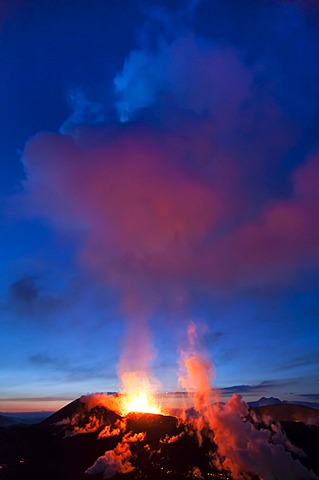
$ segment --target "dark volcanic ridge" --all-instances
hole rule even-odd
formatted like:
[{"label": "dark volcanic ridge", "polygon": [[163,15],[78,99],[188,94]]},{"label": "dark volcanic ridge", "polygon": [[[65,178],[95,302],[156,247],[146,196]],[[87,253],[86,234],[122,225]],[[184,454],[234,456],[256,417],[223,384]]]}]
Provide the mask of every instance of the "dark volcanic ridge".
[{"label": "dark volcanic ridge", "polygon": [[319,410],[319,403],[315,402],[301,401],[291,401],[283,400],[283,401],[275,397],[261,397],[259,400],[255,401],[248,402],[249,407],[256,407],[272,405],[276,404],[295,405],[305,406],[314,409]]},{"label": "dark volcanic ridge", "polygon": [[4,426],[8,426],[16,424],[30,424],[28,425],[39,423],[50,416],[54,413],[53,411],[47,412],[49,411],[42,411],[38,412],[18,412],[14,413],[0,412],[0,427]]},{"label": "dark volcanic ridge", "polygon": [[[197,414],[187,420],[171,416],[132,413],[124,417],[100,404],[94,405],[79,398],[35,426],[14,426],[0,429],[0,477],[9,479],[58,480],[97,479],[108,478],[134,480],[141,479],[160,480],[205,479],[287,480],[318,479],[319,467],[318,455],[319,443],[319,427],[291,419],[278,422],[279,417],[284,418],[283,410],[288,405],[272,405],[275,409],[276,416],[271,417],[268,407],[259,407],[249,410],[240,397],[236,396],[226,404],[210,405],[202,412],[191,410]],[[294,405],[295,414],[299,407]]]}]

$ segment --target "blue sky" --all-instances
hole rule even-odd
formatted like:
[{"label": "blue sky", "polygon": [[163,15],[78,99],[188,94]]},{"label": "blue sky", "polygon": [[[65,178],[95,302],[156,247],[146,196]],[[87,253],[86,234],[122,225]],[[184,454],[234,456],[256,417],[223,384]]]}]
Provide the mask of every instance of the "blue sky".
[{"label": "blue sky", "polygon": [[214,364],[215,384],[226,396],[235,390],[250,399],[273,395],[285,399],[318,399],[318,375],[319,159],[319,65],[319,8],[311,1],[238,2],[234,0],[152,1],[36,2],[2,1],[0,29],[1,155],[0,344],[0,410],[54,409],[85,393],[118,390],[122,371],[146,369],[161,383],[161,390],[179,391],[178,368],[190,321],[197,323],[203,348]]}]

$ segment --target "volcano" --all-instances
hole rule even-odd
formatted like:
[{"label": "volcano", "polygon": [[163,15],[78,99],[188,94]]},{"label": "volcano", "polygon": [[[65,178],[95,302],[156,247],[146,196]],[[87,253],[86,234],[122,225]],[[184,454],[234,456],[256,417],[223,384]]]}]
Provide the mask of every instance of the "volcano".
[{"label": "volcano", "polygon": [[[319,426],[294,421],[272,422],[260,406],[257,414],[253,409],[245,416],[236,414],[237,422],[227,412],[227,404],[214,406],[216,416],[223,425],[224,433],[231,448],[228,459],[223,453],[221,427],[216,420],[216,431],[212,430],[208,423],[193,408],[181,418],[167,415],[131,412],[124,417],[100,404],[93,405],[84,397],[74,401],[39,424],[30,426],[16,425],[0,429],[0,478],[32,480],[69,480],[114,478],[127,480],[148,479],[156,480],[209,479],[229,480],[242,479],[258,480],[267,479],[289,480],[296,479],[316,479],[319,472],[318,452],[319,442]],[[253,450],[254,464],[248,462],[249,450]],[[238,428],[242,423],[243,429],[237,433],[231,430]],[[238,463],[237,471],[233,464],[234,458]],[[234,436],[238,439],[235,450]],[[248,431],[250,438],[244,439]],[[264,456],[268,448],[269,455]]]}]

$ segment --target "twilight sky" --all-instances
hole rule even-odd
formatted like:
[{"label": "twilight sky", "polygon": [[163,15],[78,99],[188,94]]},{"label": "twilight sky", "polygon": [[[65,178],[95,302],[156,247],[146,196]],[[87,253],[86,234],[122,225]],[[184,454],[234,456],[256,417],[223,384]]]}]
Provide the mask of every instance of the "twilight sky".
[{"label": "twilight sky", "polygon": [[55,409],[84,393],[118,390],[120,374],[128,370],[147,369],[160,381],[162,391],[177,391],[179,362],[190,322],[197,323],[203,347],[214,363],[215,383],[225,397],[234,392],[243,393],[245,400],[273,395],[284,399],[319,401],[319,8],[314,0],[188,0],[89,0],[68,1],[4,0],[0,3],[1,187],[0,368],[0,411]]}]

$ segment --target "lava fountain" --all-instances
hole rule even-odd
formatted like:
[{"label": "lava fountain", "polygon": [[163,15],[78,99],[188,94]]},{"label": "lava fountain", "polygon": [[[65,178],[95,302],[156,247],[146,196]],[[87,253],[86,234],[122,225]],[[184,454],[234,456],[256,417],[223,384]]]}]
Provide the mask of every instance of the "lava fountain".
[{"label": "lava fountain", "polygon": [[120,397],[120,410],[122,417],[130,413],[144,413],[163,414],[160,406],[153,393],[156,390],[154,382],[151,382],[147,374],[141,370],[136,372],[125,372],[121,377],[122,386],[121,390],[124,392]]},{"label": "lava fountain", "polygon": [[144,391],[134,394],[124,395],[122,406],[122,411],[124,415],[134,412],[135,413],[145,413],[162,414],[160,407],[148,393]]}]

